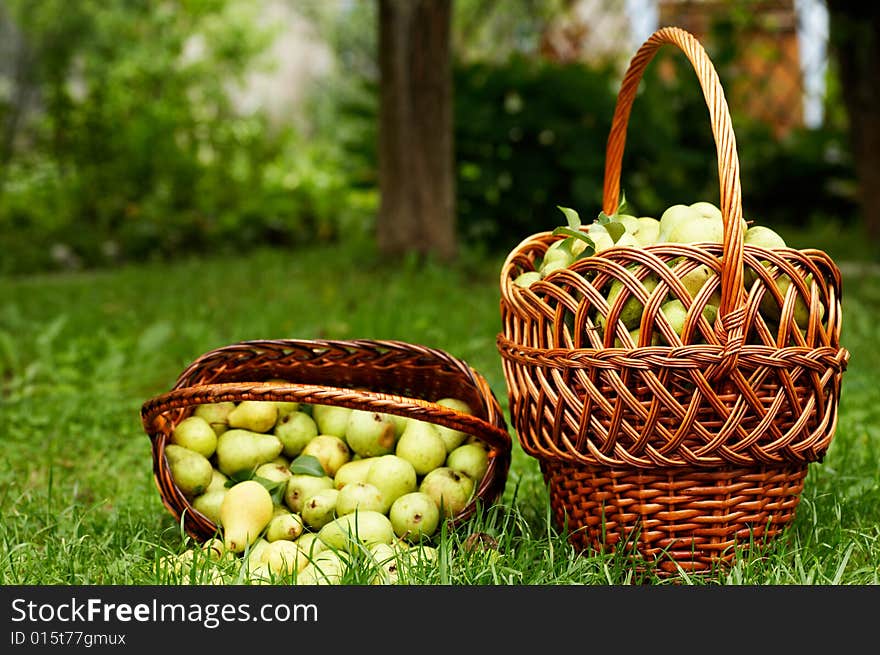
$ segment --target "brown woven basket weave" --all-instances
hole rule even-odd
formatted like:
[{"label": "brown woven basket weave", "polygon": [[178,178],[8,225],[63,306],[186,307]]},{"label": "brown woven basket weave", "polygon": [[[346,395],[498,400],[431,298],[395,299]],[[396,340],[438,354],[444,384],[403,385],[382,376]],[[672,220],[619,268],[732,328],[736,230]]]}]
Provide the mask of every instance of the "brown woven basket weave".
[{"label": "brown woven basket weave", "polygon": [[[714,67],[698,41],[685,30],[670,26],[657,30],[637,51],[623,79],[607,145],[603,208],[610,216],[617,208],[622,157],[629,114],[643,71],[661,45],[673,44],[684,52],[695,69],[707,103],[717,150],[724,235],[722,244],[656,244],[644,248],[614,247],[553,273],[523,289],[512,282],[522,272],[534,269],[551,243],[561,238],[544,231],[524,239],[508,256],[500,273],[502,331],[497,338],[509,395],[511,421],[525,452],[538,459],[549,490],[554,519],[578,548],[604,550],[625,546],[662,575],[678,571],[708,571],[730,562],[738,549],[767,543],[793,520],[809,464],[823,459],[835,430],[841,381],[850,354],[839,345],[841,276],[833,261],[821,250],[769,249],[743,244],[742,213],[738,155],[727,104]],[[619,316],[628,299],[635,297],[644,305],[638,343],[634,343]],[[659,310],[662,302],[676,297],[690,310],[680,337]],[[693,298],[681,282],[682,277],[702,264],[717,274]],[[712,295],[721,302],[713,325],[702,312]],[[618,279],[625,289],[607,302],[609,285]],[[654,275],[656,288],[643,283]]]},{"label": "brown woven basket weave", "polygon": [[[143,426],[151,440],[154,478],[163,502],[188,535],[201,542],[217,534],[217,526],[193,507],[174,483],[164,451],[174,427],[200,404],[228,401],[255,400],[295,402],[330,405],[388,413],[417,419],[460,430],[481,440],[489,447],[489,466],[470,503],[448,522],[451,528],[473,515],[480,503],[485,507],[498,499],[503,492],[510,466],[511,440],[501,408],[485,379],[465,362],[443,351],[405,342],[366,340],[270,340],[241,342],[204,353],[182,372],[171,391],[144,402],[141,412]],[[432,402],[445,397],[462,399],[474,410],[471,416]],[[280,379],[291,381],[287,384],[266,381]]]}]

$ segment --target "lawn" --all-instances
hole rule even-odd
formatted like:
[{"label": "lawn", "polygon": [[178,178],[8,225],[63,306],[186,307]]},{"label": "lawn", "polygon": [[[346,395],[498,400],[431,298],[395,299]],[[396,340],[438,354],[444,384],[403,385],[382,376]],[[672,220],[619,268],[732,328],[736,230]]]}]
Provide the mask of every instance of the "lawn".
[{"label": "lawn", "polygon": [[[142,402],[169,389],[189,362],[208,350],[241,340],[287,338],[366,338],[399,339],[443,349],[467,361],[485,376],[506,411],[506,390],[494,339],[500,328],[498,278],[502,258],[468,256],[452,267],[380,260],[369,248],[327,245],[307,251],[262,250],[238,258],[220,257],[131,266],[111,271],[0,279],[0,584],[150,584],[161,581],[152,568],[160,554],[181,551],[189,545],[160,499],[152,478],[149,440],[140,425]],[[880,276],[868,267],[845,268],[843,345],[853,353],[845,376],[838,429],[825,461],[811,466],[794,525],[762,558],[747,557],[709,583],[750,584],[876,584],[880,575],[880,429],[880,352],[875,343],[880,334]],[[452,584],[625,584],[642,580],[621,557],[574,552],[549,522],[547,495],[536,463],[516,446],[502,504],[476,516],[466,529],[492,532],[500,542],[500,557],[493,560],[464,555],[456,546],[461,535],[446,535],[439,545],[448,565],[427,571],[413,582]],[[706,580],[684,577],[686,584],[705,584]]]}]

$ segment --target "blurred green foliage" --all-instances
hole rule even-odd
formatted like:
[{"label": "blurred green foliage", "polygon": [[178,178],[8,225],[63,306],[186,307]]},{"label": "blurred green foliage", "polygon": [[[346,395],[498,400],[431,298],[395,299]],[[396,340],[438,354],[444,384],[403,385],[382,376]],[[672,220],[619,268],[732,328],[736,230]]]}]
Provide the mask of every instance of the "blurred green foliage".
[{"label": "blurred green foliage", "polygon": [[18,122],[16,140],[0,144],[0,249],[0,272],[19,272],[165,257],[207,251],[233,252],[264,243],[291,244],[332,237],[347,211],[374,207],[373,199],[355,195],[344,205],[348,188],[335,141],[307,139],[293,127],[273,127],[261,113],[245,114],[235,111],[228,91],[246,72],[271,64],[260,59],[274,33],[256,26],[257,5],[229,0],[180,0],[155,3],[147,0],[115,0],[82,2],[11,0],[4,5],[26,44],[18,75],[42,104],[25,125],[12,102],[0,106],[0,126]]},{"label": "blurred green foliage", "polygon": [[[249,74],[272,65],[266,49],[278,33],[256,21],[260,6],[240,0],[88,0],[72,3],[61,0],[0,0],[0,23],[14,24],[23,44],[4,64],[12,85],[0,89],[0,274],[94,266],[210,252],[233,253],[266,244],[289,246],[330,240],[351,232],[370,234],[378,202],[376,140],[377,90],[375,2],[302,4],[301,11],[334,52],[338,69],[313,86],[302,108],[308,125],[274,125],[260,112],[242,113],[233,106],[228,89]],[[558,8],[558,0],[517,0],[510,15],[484,3],[464,1],[456,5],[454,81],[457,208],[463,246],[503,253],[528,235],[562,224],[556,205],[575,207],[586,220],[601,210],[606,141],[622,72],[615,67],[552,62],[535,55],[537,33]],[[682,56],[673,51],[675,76],[661,75],[658,63],[649,66],[630,118],[621,182],[632,213],[656,215],[673,203],[718,198],[717,162],[706,106],[694,74]],[[858,220],[845,128],[836,111],[822,128],[796,130],[782,140],[731,106],[739,149],[745,215],[763,223],[794,227],[831,221],[844,227]],[[727,59],[736,56],[726,51],[716,57],[723,84]]]},{"label": "blurred green foliage", "polygon": [[[580,63],[557,63],[513,53],[505,62],[457,61],[454,65],[456,174],[459,233],[470,245],[498,252],[510,249],[527,236],[565,223],[556,205],[574,207],[586,220],[596,216],[602,208],[606,145],[621,78],[619,70]],[[621,185],[630,213],[658,216],[668,205],[706,200],[719,204],[717,156],[706,104],[695,75],[683,55],[670,51],[658,54],[657,59],[670,58],[678,75],[664,76],[658,60],[647,68],[630,116],[621,173]],[[856,222],[858,213],[853,193],[854,175],[848,155],[845,128],[832,125],[794,130],[783,139],[774,136],[769,126],[739,113],[731,106],[739,153],[744,215],[750,220],[777,226],[803,226],[832,218],[844,225]],[[362,122],[361,139],[346,141],[345,146],[362,168],[361,178],[373,182],[376,164],[375,141],[376,83],[368,80],[363,83],[368,92],[345,106],[345,122]]]}]

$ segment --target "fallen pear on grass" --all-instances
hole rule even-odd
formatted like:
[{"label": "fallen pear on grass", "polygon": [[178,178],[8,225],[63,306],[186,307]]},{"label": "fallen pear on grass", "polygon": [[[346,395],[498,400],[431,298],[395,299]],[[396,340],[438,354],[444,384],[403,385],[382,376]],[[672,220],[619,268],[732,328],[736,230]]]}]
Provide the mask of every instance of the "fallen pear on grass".
[{"label": "fallen pear on grass", "polygon": [[337,517],[322,527],[318,532],[318,536],[328,549],[355,552],[359,545],[370,546],[376,543],[392,543],[396,536],[389,517],[381,512],[366,510]]}]

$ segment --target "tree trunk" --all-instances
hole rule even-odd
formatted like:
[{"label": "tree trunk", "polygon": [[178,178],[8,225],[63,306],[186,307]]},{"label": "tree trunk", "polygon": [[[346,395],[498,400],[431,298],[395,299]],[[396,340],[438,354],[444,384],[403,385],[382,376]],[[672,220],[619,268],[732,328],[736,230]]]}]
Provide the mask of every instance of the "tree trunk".
[{"label": "tree trunk", "polygon": [[827,0],[830,18],[830,46],[835,57],[849,124],[850,140],[858,183],[861,211],[868,237],[875,243],[880,239],[880,203],[874,194],[880,187],[880,86],[876,82],[876,73],[880,68],[880,8],[874,3],[855,2],[851,0]]},{"label": "tree trunk", "polygon": [[452,0],[379,0],[379,51],[380,73],[379,147],[380,205],[377,221],[377,243],[381,252],[394,256],[409,252],[429,253],[447,261],[457,254],[455,211],[451,50],[451,26]]}]

